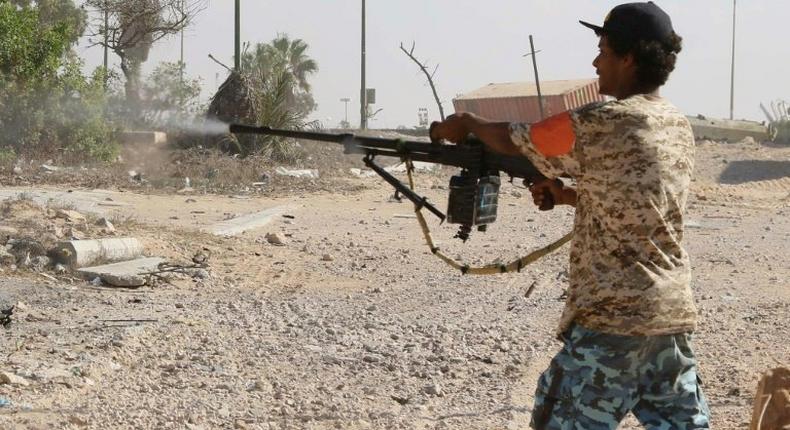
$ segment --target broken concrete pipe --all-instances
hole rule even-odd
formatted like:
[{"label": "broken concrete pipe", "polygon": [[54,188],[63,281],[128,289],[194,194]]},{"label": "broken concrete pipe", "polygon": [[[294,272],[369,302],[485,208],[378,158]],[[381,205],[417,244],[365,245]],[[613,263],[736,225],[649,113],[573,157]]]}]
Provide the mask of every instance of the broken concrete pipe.
[{"label": "broken concrete pipe", "polygon": [[99,262],[108,262],[128,260],[140,257],[143,252],[143,247],[139,240],[135,238],[105,238],[107,239],[84,240],[75,240],[59,242],[52,251],[50,256],[58,263],[70,266],[75,268],[84,267]]}]

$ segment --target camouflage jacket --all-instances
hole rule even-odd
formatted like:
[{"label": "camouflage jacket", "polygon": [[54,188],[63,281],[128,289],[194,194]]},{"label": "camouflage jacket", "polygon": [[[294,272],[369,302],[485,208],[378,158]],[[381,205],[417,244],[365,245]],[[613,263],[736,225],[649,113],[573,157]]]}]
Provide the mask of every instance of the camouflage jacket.
[{"label": "camouflage jacket", "polygon": [[664,99],[643,95],[637,95],[621,100],[593,104],[549,118],[533,125],[515,123],[510,125],[511,140],[546,176],[553,177],[568,175],[576,180],[578,196],[570,255],[570,285],[559,331],[563,332],[574,322],[590,329],[612,334],[649,336],[694,331],[696,323],[696,311],[690,287],[691,278],[689,257],[682,245],[683,219],[694,160],[694,138],[689,122],[682,113]]}]

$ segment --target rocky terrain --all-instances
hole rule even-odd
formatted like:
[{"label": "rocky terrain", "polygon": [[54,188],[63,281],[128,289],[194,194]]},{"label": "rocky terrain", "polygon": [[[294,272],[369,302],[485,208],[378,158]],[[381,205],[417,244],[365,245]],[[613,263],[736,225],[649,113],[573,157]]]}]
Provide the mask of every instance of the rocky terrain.
[{"label": "rocky terrain", "polygon": [[[360,178],[347,172],[355,164],[335,148],[325,150],[298,168],[321,169],[321,179],[275,178],[260,193],[248,184],[232,192],[216,193],[192,179],[192,191],[157,190],[123,178],[102,182],[110,191],[89,190],[82,181],[53,181],[47,173],[9,175],[1,180],[8,196],[0,225],[3,242],[30,236],[44,244],[78,233],[86,237],[133,236],[145,242],[147,253],[185,264],[204,247],[210,255],[208,276],[171,275],[138,289],[119,289],[90,283],[52,268],[18,267],[5,260],[0,277],[0,310],[13,308],[0,335],[0,428],[17,429],[519,429],[528,427],[535,382],[559,346],[553,336],[567,282],[567,246],[516,274],[472,277],[455,272],[428,252],[409,203],[390,199],[392,189],[377,178]],[[745,142],[734,144],[700,142],[685,241],[694,263],[694,290],[701,317],[695,343],[715,429],[747,428],[756,384],[761,372],[790,362],[790,263],[790,148]],[[475,264],[515,259],[562,236],[570,228],[573,212],[563,207],[549,213],[538,212],[521,184],[506,184],[501,192],[499,220],[485,233],[475,232],[466,245],[452,238],[454,229],[429,220],[435,238],[446,252]],[[289,211],[265,227],[233,237],[213,236],[200,229],[231,216],[284,205]],[[98,195],[115,203],[75,221],[58,215],[58,210],[80,210],[67,200],[41,201],[56,192],[78,197]],[[419,189],[443,206],[450,169],[417,175]],[[113,233],[95,223],[103,216],[114,223]],[[620,428],[640,429],[631,416]]]}]

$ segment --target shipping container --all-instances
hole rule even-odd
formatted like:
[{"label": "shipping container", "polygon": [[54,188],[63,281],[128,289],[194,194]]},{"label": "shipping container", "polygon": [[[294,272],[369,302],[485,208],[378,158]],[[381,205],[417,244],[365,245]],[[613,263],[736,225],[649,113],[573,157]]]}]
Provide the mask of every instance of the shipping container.
[{"label": "shipping container", "polygon": [[[501,121],[533,123],[539,121],[541,117],[536,85],[531,82],[512,82],[508,83],[492,83],[468,93],[459,96],[452,101],[456,112],[471,112],[488,119]],[[598,79],[583,79],[581,80],[562,80],[541,82],[541,91],[543,102],[544,116],[547,117],[580,107],[593,102],[604,101],[605,97],[598,93]]]}]

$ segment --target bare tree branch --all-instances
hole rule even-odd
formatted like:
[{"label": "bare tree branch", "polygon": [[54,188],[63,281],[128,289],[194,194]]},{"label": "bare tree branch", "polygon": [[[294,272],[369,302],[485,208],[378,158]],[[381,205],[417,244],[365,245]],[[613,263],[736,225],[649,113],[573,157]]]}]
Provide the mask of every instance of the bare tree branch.
[{"label": "bare tree branch", "polygon": [[417,64],[420,69],[425,75],[433,93],[434,98],[438,106],[439,111],[442,122],[445,118],[444,111],[434,83],[433,79],[438,68],[438,63],[433,73],[429,73],[425,65],[420,62],[413,54],[417,42],[413,42],[410,50],[407,51],[401,42],[400,48],[407,56]]},{"label": "bare tree branch", "polygon": [[215,58],[212,54],[208,54],[208,57],[218,64],[226,69],[230,72],[233,72],[233,69],[229,67]]}]

